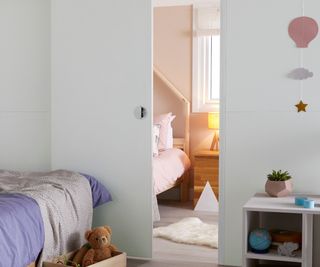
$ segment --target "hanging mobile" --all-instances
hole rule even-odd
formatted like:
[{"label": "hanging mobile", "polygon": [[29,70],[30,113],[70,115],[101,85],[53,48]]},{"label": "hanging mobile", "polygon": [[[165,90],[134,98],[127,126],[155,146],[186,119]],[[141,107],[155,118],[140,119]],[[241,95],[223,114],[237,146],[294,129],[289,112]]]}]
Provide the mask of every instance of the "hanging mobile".
[{"label": "hanging mobile", "polygon": [[300,84],[300,99],[299,103],[295,105],[297,112],[306,112],[306,108],[309,104],[302,102],[303,94],[303,80],[313,77],[313,73],[307,69],[303,68],[303,50],[300,48],[307,48],[309,43],[317,36],[318,32],[318,25],[316,21],[312,18],[304,16],[305,11],[304,0],[302,0],[301,4],[302,12],[302,16],[294,19],[290,23],[288,29],[289,36],[295,41],[296,45],[300,50],[300,68],[296,68],[287,75],[289,79],[290,78],[295,80],[299,80]]}]

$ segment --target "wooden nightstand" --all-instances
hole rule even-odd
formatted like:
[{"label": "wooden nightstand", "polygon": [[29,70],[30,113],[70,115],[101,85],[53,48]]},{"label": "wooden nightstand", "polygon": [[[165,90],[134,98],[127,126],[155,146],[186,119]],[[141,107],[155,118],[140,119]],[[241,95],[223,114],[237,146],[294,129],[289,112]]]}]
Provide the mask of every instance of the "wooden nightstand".
[{"label": "wooden nightstand", "polygon": [[195,206],[208,180],[218,200],[219,194],[219,151],[204,150],[206,151],[200,151],[195,154],[194,175],[194,204]]}]

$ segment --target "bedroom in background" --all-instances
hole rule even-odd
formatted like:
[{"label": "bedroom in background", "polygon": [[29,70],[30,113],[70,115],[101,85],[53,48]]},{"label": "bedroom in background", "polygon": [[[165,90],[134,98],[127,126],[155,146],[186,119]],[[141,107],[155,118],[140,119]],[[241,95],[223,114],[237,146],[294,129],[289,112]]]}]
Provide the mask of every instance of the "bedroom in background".
[{"label": "bedroom in background", "polygon": [[[220,2],[216,0],[191,1],[193,0],[176,1],[154,0],[153,37],[153,168],[154,189],[157,199],[159,215],[154,211],[153,250],[153,258],[158,259],[166,259],[191,261],[218,263],[219,159],[219,106],[220,84]],[[194,232],[199,238],[194,238]],[[197,233],[194,229],[200,229]]]}]

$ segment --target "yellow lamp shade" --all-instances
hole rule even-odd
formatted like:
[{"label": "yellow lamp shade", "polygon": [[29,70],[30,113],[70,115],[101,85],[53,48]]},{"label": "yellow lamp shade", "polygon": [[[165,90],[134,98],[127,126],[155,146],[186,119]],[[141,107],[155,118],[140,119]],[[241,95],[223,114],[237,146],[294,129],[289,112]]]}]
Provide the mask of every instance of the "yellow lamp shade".
[{"label": "yellow lamp shade", "polygon": [[208,128],[211,129],[219,129],[219,113],[217,112],[211,112],[209,113],[208,114]]}]

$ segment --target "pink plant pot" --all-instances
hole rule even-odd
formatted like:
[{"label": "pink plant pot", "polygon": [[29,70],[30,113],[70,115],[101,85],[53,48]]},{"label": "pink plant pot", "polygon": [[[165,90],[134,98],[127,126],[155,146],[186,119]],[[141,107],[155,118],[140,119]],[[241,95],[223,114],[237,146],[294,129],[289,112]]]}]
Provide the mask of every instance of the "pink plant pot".
[{"label": "pink plant pot", "polygon": [[293,190],[293,187],[291,179],[290,179],[286,181],[273,181],[267,180],[266,184],[265,185],[265,189],[266,193],[273,197],[285,197],[291,194]]}]

